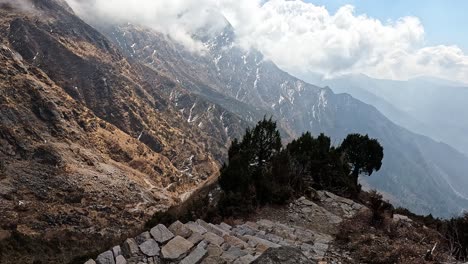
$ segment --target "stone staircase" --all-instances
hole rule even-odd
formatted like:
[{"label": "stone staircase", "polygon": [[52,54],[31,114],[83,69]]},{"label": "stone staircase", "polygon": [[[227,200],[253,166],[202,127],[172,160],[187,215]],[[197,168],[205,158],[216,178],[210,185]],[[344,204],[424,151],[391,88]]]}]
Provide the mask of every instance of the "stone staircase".
[{"label": "stone staircase", "polygon": [[[270,248],[290,247],[298,249],[313,263],[323,260],[333,239],[332,235],[316,231],[303,225],[295,225],[295,218],[309,221],[314,218],[323,221],[323,225],[335,225],[342,221],[342,217],[350,217],[363,207],[350,200],[324,192],[320,192],[317,196],[319,205],[314,202],[303,197],[291,204],[286,208],[284,213],[290,217],[289,223],[261,219],[255,222],[249,221],[232,226],[225,223],[217,224],[208,223],[202,220],[187,223],[175,222],[168,227],[160,224],[134,238],[129,238],[121,245],[113,248],[101,254],[94,260],[89,260],[84,264],[100,264],[181,263],[185,264],[206,263],[228,263],[243,264],[252,263]],[[333,213],[324,208],[329,208]]]}]

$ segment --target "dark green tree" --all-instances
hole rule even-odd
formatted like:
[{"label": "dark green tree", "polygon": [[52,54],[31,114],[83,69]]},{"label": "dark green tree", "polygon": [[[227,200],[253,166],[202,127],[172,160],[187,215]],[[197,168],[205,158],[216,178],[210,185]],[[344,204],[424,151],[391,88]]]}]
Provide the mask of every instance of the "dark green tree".
[{"label": "dark green tree", "polygon": [[[273,176],[271,163],[280,152],[282,148],[281,137],[274,121],[264,118],[252,129],[247,129],[242,141],[233,140],[232,144],[228,151],[229,161],[222,168],[219,182],[222,189],[224,190],[226,199],[237,199],[240,197],[253,202],[268,203],[271,199],[273,190],[272,186],[274,176]],[[222,203],[231,207],[235,201],[226,201]],[[240,203],[239,206],[244,206]]]},{"label": "dark green tree", "polygon": [[368,135],[353,134],[349,134],[344,140],[339,148],[340,153],[341,152],[343,160],[350,166],[351,175],[357,186],[358,182],[358,177],[362,174],[370,176],[374,171],[379,171],[382,165],[383,153],[383,148],[377,140],[369,138]]}]

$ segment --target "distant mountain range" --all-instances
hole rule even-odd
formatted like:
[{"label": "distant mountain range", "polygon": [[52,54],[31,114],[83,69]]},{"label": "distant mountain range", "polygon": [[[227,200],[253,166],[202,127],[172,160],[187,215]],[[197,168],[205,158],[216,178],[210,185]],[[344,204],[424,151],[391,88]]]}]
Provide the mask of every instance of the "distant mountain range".
[{"label": "distant mountain range", "polygon": [[414,132],[429,136],[435,140],[445,142],[468,156],[468,140],[466,136],[468,131],[468,123],[465,118],[468,114],[468,107],[465,99],[468,95],[468,85],[458,82],[430,77],[420,77],[404,81],[374,79],[364,75],[351,75],[343,76],[333,79],[324,79],[315,74],[304,74],[303,78],[314,83],[325,86],[329,86],[337,93],[347,93],[364,102],[373,105],[391,120],[402,126],[407,128]]}]

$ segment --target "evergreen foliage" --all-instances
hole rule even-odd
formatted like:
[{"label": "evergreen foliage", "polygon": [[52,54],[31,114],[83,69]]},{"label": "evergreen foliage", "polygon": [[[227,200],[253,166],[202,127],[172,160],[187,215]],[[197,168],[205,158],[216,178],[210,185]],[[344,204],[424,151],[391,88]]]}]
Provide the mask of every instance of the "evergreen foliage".
[{"label": "evergreen foliage", "polygon": [[343,196],[354,197],[358,194],[360,189],[357,179],[360,174],[371,175],[373,171],[380,169],[383,156],[383,149],[377,140],[356,134],[349,135],[338,148],[332,147],[330,138],[323,134],[315,138],[308,132],[293,141],[283,148],[280,134],[274,121],[264,118],[252,129],[247,129],[245,134],[241,141],[234,139],[228,153],[229,162],[223,165],[219,182],[225,196],[220,200],[220,210],[223,215],[246,215],[257,207],[268,203],[279,204],[285,203],[293,197],[297,197],[308,193],[312,188],[329,190]]}]

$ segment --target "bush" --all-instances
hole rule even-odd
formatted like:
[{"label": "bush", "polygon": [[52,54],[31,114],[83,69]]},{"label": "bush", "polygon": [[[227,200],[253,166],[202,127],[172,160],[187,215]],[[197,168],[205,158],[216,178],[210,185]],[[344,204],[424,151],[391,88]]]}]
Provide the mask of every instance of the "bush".
[{"label": "bush", "polygon": [[383,225],[384,224],[385,216],[388,214],[393,215],[393,206],[389,203],[383,200],[383,198],[381,194],[374,190],[372,190],[368,195],[368,204],[370,209],[372,213],[372,217],[371,218],[370,223],[372,226],[379,227]]}]

